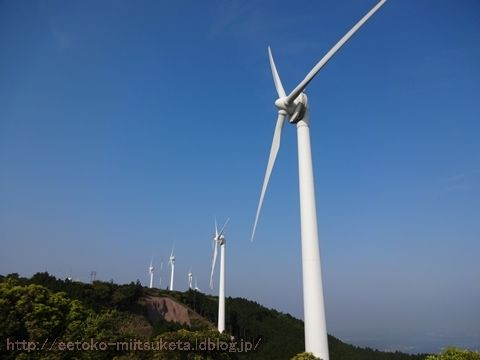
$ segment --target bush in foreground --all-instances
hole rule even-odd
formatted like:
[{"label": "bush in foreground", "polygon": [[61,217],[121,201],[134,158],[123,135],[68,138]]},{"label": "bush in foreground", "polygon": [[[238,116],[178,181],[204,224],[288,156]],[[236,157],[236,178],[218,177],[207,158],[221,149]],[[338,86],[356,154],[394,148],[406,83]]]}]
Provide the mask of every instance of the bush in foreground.
[{"label": "bush in foreground", "polygon": [[302,352],[304,353],[300,353],[294,356],[291,360],[322,360],[319,358],[315,357],[312,353],[308,352]]},{"label": "bush in foreground", "polygon": [[432,355],[428,356],[425,360],[480,360],[480,353],[478,352],[456,348],[449,348],[437,355]]}]

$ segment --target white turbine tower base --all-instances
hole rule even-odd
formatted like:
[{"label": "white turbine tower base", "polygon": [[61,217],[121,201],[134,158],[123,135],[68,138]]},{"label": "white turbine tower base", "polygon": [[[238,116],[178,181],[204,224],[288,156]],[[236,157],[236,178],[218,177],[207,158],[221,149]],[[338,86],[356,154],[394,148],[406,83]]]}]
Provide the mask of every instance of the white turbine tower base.
[{"label": "white turbine tower base", "polygon": [[171,274],[169,290],[172,291],[173,291],[174,278],[175,265],[173,261],[171,264]]},{"label": "white turbine tower base", "polygon": [[219,292],[219,296],[218,317],[218,329],[219,333],[223,333],[225,329],[225,239],[220,246],[221,250],[220,263],[220,269]]},{"label": "white turbine tower base", "polygon": [[384,4],[386,0],[381,0],[347,33],[334,46],[313,68],[288,96],[284,90],[269,47],[269,60],[276,89],[279,97],[275,102],[278,112],[278,116],[258,206],[251,238],[253,240],[264,198],[270,177],[280,145],[281,135],[285,120],[288,118],[290,123],[296,124],[297,130],[299,178],[302,263],[305,333],[305,351],[310,352],[323,360],[329,360],[328,341],[325,312],[319,247],[315,192],[310,140],[307,97],[304,93],[305,88],[315,76],[335,54],[378,9]]}]

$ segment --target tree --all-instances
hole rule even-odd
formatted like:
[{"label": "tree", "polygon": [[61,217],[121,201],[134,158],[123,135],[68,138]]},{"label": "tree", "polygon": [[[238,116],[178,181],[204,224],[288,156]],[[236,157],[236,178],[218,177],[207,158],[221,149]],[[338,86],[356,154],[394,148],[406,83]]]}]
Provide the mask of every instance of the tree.
[{"label": "tree", "polygon": [[43,286],[34,284],[26,285],[17,285],[14,280],[0,283],[0,337],[2,341],[0,345],[0,359],[58,359],[62,358],[89,359],[111,359],[115,355],[122,355],[121,351],[110,350],[94,352],[76,351],[63,351],[55,347],[46,351],[37,351],[29,353],[25,353],[24,349],[14,348],[7,349],[6,338],[12,342],[23,341],[39,344],[51,345],[54,340],[69,341],[83,341],[94,340],[110,342],[125,341],[129,338],[122,330],[126,316],[114,309],[98,312],[84,307],[80,301],[70,299],[62,292],[53,292]]},{"label": "tree", "polygon": [[[183,329],[173,332],[167,332],[153,339],[158,344],[162,342],[169,345],[167,345],[168,350],[161,349],[153,353],[153,359],[158,360],[231,360],[237,359],[235,352],[233,352],[231,347],[239,344],[233,343],[229,335],[225,333],[220,334],[215,330],[191,331]],[[174,345],[176,349],[170,349],[170,345]]]},{"label": "tree", "polygon": [[475,351],[466,350],[457,348],[449,348],[437,355],[432,355],[428,356],[425,360],[480,360],[480,353]]},{"label": "tree", "polygon": [[291,360],[322,360],[319,358],[315,357],[312,353],[308,352],[303,352],[294,356]]}]

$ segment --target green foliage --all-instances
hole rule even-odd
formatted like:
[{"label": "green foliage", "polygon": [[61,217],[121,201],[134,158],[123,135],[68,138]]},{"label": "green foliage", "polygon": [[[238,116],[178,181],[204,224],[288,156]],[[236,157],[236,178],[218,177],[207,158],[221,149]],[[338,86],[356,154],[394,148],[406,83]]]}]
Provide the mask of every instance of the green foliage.
[{"label": "green foliage", "polygon": [[308,352],[302,352],[304,353],[300,353],[294,356],[291,360],[322,360],[319,358],[315,357],[312,353]]},{"label": "green foliage", "polygon": [[131,309],[135,308],[138,300],[143,294],[141,285],[137,282],[136,284],[132,283],[128,285],[122,286],[117,287],[112,293],[110,301],[113,306],[120,309],[125,310]]},{"label": "green foliage", "polygon": [[472,351],[455,348],[449,348],[438,355],[432,355],[428,356],[425,360],[480,360],[480,353]]},{"label": "green foliage", "polygon": [[16,278],[16,282],[31,283],[41,285],[55,292],[63,292],[70,298],[79,300],[87,307],[96,310],[101,310],[110,308],[138,313],[142,310],[137,305],[139,299],[143,296],[143,288],[139,282],[123,285],[119,285],[109,282],[96,281],[92,284],[86,284],[79,282],[68,280],[61,280],[54,277],[45,272],[41,273],[37,273],[29,280]]},{"label": "green foliage", "polygon": [[[96,312],[83,306],[80,301],[70,299],[62,292],[54,293],[44,286],[32,284],[26,285],[18,285],[19,281],[14,280],[0,283],[0,331],[0,358],[21,358],[25,356],[23,349],[7,349],[6,339],[13,341],[22,340],[39,344],[48,344],[47,349],[55,340],[68,341],[77,341],[104,340],[108,342],[122,341],[127,338],[121,330],[125,315],[114,309]],[[105,351],[93,353],[85,352],[61,352],[56,347],[51,351],[36,351],[28,354],[28,358],[68,358],[72,356],[79,358],[109,359],[117,353],[113,351]]]},{"label": "green foliage", "polygon": [[[265,308],[259,304],[242,298],[232,298],[228,297],[226,300],[226,313],[225,315],[227,331],[236,338],[245,340],[258,345],[258,350],[242,356],[247,359],[263,359],[267,358],[278,359],[290,358],[303,350],[303,323],[289,315]],[[201,293],[197,291],[189,291],[182,294],[181,301],[185,303],[207,318],[213,323],[216,323],[218,311],[218,298]]]},{"label": "green foliage", "polygon": [[415,355],[402,353],[398,351],[394,352],[384,352],[369,348],[362,348],[344,343],[335,337],[329,335],[328,338],[330,358],[332,360],[387,360],[423,360],[427,354],[419,354]]},{"label": "green foliage", "polygon": [[153,332],[153,336],[155,336],[168,332],[172,332],[177,331],[184,328],[184,326],[180,324],[173,322],[167,321],[163,319],[161,319],[158,323],[154,325]]},{"label": "green foliage", "polygon": [[[235,352],[229,352],[228,349],[234,345],[229,335],[225,334],[220,334],[214,330],[192,331],[182,329],[175,332],[168,332],[158,336],[154,339],[157,343],[161,342],[167,344],[166,348],[174,343],[180,351],[174,351],[162,349],[154,352],[153,359],[190,360],[188,359],[209,360],[224,360],[237,359]],[[223,348],[228,350],[221,350],[220,343]]]},{"label": "green foliage", "polygon": [[56,337],[66,332],[69,320],[81,319],[84,314],[82,306],[77,302],[73,302],[65,297],[64,293],[52,293],[42,286],[34,285],[20,286],[8,281],[7,283],[0,283],[0,322],[4,325],[0,330],[0,336],[3,338],[7,337],[26,338],[36,341],[42,340],[48,337]]}]

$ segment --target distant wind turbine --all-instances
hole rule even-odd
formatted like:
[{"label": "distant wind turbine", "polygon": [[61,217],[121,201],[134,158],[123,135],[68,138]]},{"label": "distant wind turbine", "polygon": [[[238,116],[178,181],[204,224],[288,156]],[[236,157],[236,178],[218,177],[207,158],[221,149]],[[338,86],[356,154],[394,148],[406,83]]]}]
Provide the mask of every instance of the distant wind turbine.
[{"label": "distant wind turbine", "polygon": [[152,262],[153,262],[153,258],[150,263],[149,270],[150,279],[149,288],[153,288],[154,269]]},{"label": "distant wind turbine", "polygon": [[188,273],[188,282],[189,290],[193,289],[193,284],[192,286],[193,280],[193,275],[191,271],[191,268]]},{"label": "distant wind turbine", "polygon": [[173,291],[174,276],[175,264],[174,248],[172,248],[172,251],[169,260],[169,264],[171,268],[171,272],[170,285],[169,290],[172,291]]},{"label": "distant wind turbine", "polygon": [[221,334],[225,329],[225,242],[224,231],[227,224],[229,220],[229,217],[224,224],[219,233],[216,220],[215,218],[215,235],[213,239],[213,253],[211,273],[210,284],[210,288],[213,289],[213,275],[214,273],[217,255],[217,249],[220,245],[220,269],[219,292],[218,321],[218,330]]},{"label": "distant wind turbine", "polygon": [[310,145],[309,120],[307,97],[304,92],[305,88],[315,76],[334,55],[377,10],[384,4],[386,0],[381,0],[347,33],[339,41],[313,68],[288,96],[285,91],[275,65],[272,54],[269,47],[269,58],[274,82],[279,98],[274,102],[278,110],[278,115],[266,171],[258,205],[251,240],[253,240],[265,193],[280,145],[281,135],[284,123],[287,118],[291,124],[296,124],[297,130],[299,178],[300,206],[302,255],[303,290],[305,328],[305,350],[324,360],[329,360],[322,280],[319,248],[314,180]]}]

